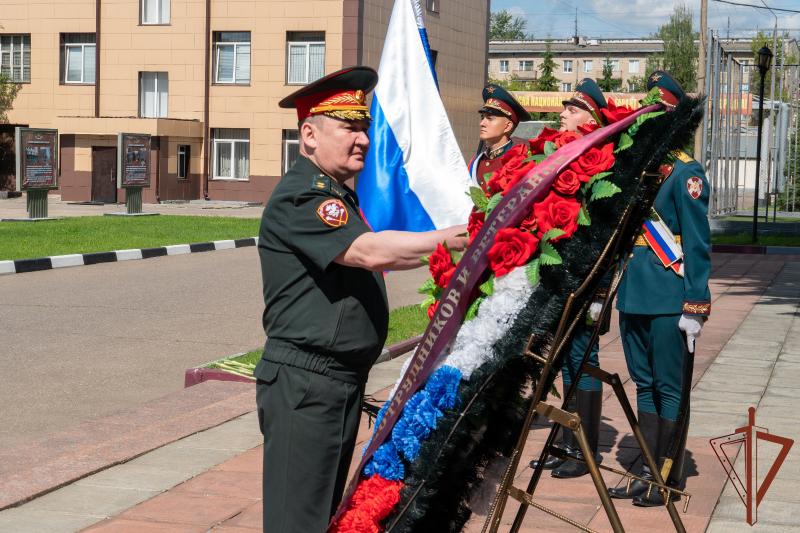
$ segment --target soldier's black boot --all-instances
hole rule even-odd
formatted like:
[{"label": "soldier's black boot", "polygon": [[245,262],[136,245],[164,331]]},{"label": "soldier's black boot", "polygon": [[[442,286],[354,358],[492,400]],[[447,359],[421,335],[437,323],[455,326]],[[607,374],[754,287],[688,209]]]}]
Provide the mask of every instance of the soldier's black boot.
[{"label": "soldier's black boot", "polygon": [[[658,447],[659,439],[659,427],[660,417],[655,413],[651,413],[639,411],[637,415],[639,426],[644,438],[645,442],[654,458],[657,460],[659,456],[659,451]],[[632,499],[645,494],[650,484],[636,479],[631,482],[629,491],[626,484],[618,487],[608,489],[609,494],[612,498],[623,499]],[[639,476],[648,480],[653,480],[653,475],[642,454],[642,465]]]},{"label": "soldier's black boot", "polygon": [[[577,412],[579,416],[591,450],[596,462],[600,462],[602,458],[597,452],[599,440],[599,431],[602,406],[602,391],[587,391],[577,390]],[[589,472],[588,467],[584,461],[569,459],[560,466],[552,471],[552,476],[556,478],[571,478],[583,476]],[[576,439],[573,435],[575,454],[578,458],[583,459],[583,454]]]},{"label": "soldier's black boot", "polygon": [[[688,424],[685,424],[683,432],[680,437],[678,452],[666,480],[667,486],[673,488],[682,488],[684,481],[684,466],[686,442],[688,431]],[[677,422],[661,418],[660,423],[660,428],[659,447],[662,455],[666,454],[672,438],[675,432],[679,430]],[[666,502],[664,495],[661,491],[654,487],[649,496],[645,493],[635,498],[633,504],[637,506],[646,507],[664,506]],[[671,500],[676,501],[681,498],[679,494],[670,493]],[[659,457],[659,469],[664,463],[665,457]]]},{"label": "soldier's black boot", "polygon": [[[572,432],[560,425],[558,425],[555,446],[565,450],[569,453],[573,453],[569,448],[570,443],[571,444]],[[562,465],[566,460],[550,455],[545,460],[543,470],[552,470]],[[565,410],[569,412],[575,412],[576,408],[576,399],[574,395],[567,404]],[[538,459],[530,460],[530,467],[535,469],[538,463]],[[562,394],[566,395],[566,390],[564,390]],[[560,437],[561,443],[557,442]]]}]

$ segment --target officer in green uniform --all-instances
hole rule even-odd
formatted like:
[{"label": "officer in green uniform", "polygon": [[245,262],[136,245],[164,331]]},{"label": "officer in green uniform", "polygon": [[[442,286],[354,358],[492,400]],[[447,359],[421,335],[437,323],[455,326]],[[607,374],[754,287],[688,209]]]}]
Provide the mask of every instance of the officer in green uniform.
[{"label": "officer in green uniform", "polygon": [[[577,85],[575,94],[570,98],[562,102],[564,108],[560,115],[560,131],[588,131],[589,128],[607,125],[600,110],[608,106],[601,89],[593,79],[585,78]],[[570,412],[578,412],[590,446],[597,460],[601,459],[597,452],[599,441],[599,430],[602,406],[602,385],[599,380],[584,373],[579,377],[577,391],[565,408]],[[562,368],[562,377],[564,396],[574,381],[591,338],[593,327],[586,324],[578,325],[572,340],[569,353],[564,357]],[[588,474],[588,468],[582,460],[563,460],[551,455],[545,461],[543,468],[552,470],[551,476],[558,478],[571,478]],[[582,459],[583,455],[573,432],[562,427],[562,442],[560,447],[570,454]],[[599,298],[590,305],[588,320],[592,323],[598,319],[602,306],[602,300],[608,287],[607,278],[595,297]],[[595,342],[592,347],[588,361],[592,366],[599,366],[599,342]],[[533,460],[530,465],[535,468],[537,460]]]},{"label": "officer in green uniform", "polygon": [[[684,388],[692,385],[684,375],[694,344],[710,311],[710,294],[708,286],[710,271],[710,234],[707,216],[710,188],[701,165],[683,152],[677,152],[661,168],[663,180],[653,208],[663,224],[656,222],[655,231],[659,236],[654,238],[646,232],[638,238],[618,293],[617,308],[620,312],[620,333],[629,372],[637,387],[638,421],[648,446],[661,467],[673,438],[680,438],[679,453],[675,459],[666,483],[673,487],[681,487],[685,481],[683,468],[688,417],[683,428],[677,426]],[[665,104],[675,106],[686,95],[679,84],[666,72],[656,71],[648,77],[647,90],[657,87]],[[660,491],[652,490],[650,496],[645,495],[649,484],[635,480],[628,491],[625,486],[610,489],[611,496],[618,498],[633,498],[635,504],[641,506],[665,505],[665,501]],[[664,255],[665,243],[671,240],[682,248],[682,261],[661,260],[658,254]],[[652,474],[644,464],[642,476],[652,480]]]},{"label": "officer in green uniform", "polygon": [[517,100],[505,89],[498,85],[490,84],[483,89],[482,95],[484,104],[479,111],[481,117],[480,124],[480,146],[478,152],[473,158],[469,165],[470,174],[475,184],[486,190],[486,176],[495,172],[502,167],[501,157],[514,146],[526,141],[512,136],[513,132],[521,121],[531,121],[531,116]]},{"label": "officer in green uniform", "polygon": [[258,248],[262,272],[265,309],[262,322],[268,337],[262,358],[255,370],[259,421],[264,438],[263,495],[264,530],[273,533],[323,533],[342,496],[358,430],[363,391],[370,368],[380,353],[387,335],[388,309],[382,270],[420,267],[420,257],[431,253],[438,242],[445,241],[456,250],[466,245],[465,226],[423,233],[391,232],[373,233],[361,217],[356,196],[344,183],[362,169],[369,142],[367,133],[370,119],[364,96],[377,84],[377,72],[365,67],[351,67],[325,77],[281,100],[280,107],[298,109],[301,156],[276,187],[263,213]]}]

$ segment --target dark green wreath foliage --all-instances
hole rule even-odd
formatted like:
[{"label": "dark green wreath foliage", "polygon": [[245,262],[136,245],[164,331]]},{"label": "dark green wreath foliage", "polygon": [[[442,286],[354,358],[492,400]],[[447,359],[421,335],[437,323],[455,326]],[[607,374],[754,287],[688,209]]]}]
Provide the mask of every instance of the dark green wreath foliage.
[{"label": "dark green wreath foliage", "polygon": [[[539,284],[505,336],[493,346],[495,357],[474,372],[469,382],[463,384],[460,393],[460,410],[446,413],[436,429],[424,444],[406,479],[400,502],[383,524],[393,533],[459,532],[470,516],[469,497],[488,461],[501,455],[509,455],[516,443],[526,412],[528,400],[524,395],[530,380],[538,377],[541,367],[532,360],[521,356],[530,335],[535,335],[534,351],[545,353],[561,318],[568,295],[576,290],[592,269],[629,204],[633,208],[621,242],[632,244],[634,236],[648,216],[659,187],[658,180],[641,179],[643,170],[656,168],[672,151],[686,146],[702,117],[704,101],[687,98],[673,111],[644,122],[635,137],[633,146],[617,154],[612,180],[623,192],[608,198],[592,202],[589,207],[592,224],[581,228],[558,248],[564,263],[554,267],[543,267]],[[551,375],[545,390],[549,390],[556,375]],[[560,356],[553,368],[561,367]]]}]

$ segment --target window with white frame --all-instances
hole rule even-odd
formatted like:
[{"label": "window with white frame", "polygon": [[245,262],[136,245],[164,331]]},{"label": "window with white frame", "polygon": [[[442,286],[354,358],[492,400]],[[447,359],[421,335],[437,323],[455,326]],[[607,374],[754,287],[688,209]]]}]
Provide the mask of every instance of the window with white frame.
[{"label": "window with white frame", "polygon": [[249,179],[249,129],[214,128],[212,132],[213,144],[213,179],[245,180]]},{"label": "window with white frame", "polygon": [[520,71],[529,72],[533,71],[534,61],[532,60],[520,60],[518,63],[518,70]]},{"label": "window with white frame", "polygon": [[283,130],[283,169],[284,175],[295,163],[299,155],[299,134],[298,130]]},{"label": "window with white frame", "polygon": [[142,25],[157,24],[169,24],[170,20],[170,0],[140,0],[140,17]]},{"label": "window with white frame", "polygon": [[584,60],[584,73],[588,73],[592,72],[593,68],[593,60]]},{"label": "window with white frame", "polygon": [[612,59],[610,60],[612,71],[613,72],[619,72],[620,70],[620,60],[618,59]]},{"label": "window with white frame", "polygon": [[140,117],[145,118],[163,118],[168,116],[168,73],[164,72],[140,72]]},{"label": "window with white frame", "polygon": [[509,61],[507,60],[500,60],[499,63],[499,72],[504,73],[508,73],[509,71]]},{"label": "window with white frame", "polygon": [[0,73],[7,77],[10,81],[20,83],[29,83],[31,79],[31,69],[30,34],[23,35],[0,35]]},{"label": "window with white frame", "polygon": [[439,11],[439,0],[427,0],[426,3],[427,10],[431,12],[438,13]]},{"label": "window with white frame", "polygon": [[287,84],[308,84],[323,76],[325,69],[325,32],[287,32]]},{"label": "window with white frame", "polygon": [[562,82],[561,87],[561,91],[564,92],[571,92],[572,90],[572,83],[568,82]]},{"label": "window with white frame", "polygon": [[563,63],[563,70],[565,73],[569,73],[573,72],[573,61],[571,60],[564,60]]},{"label": "window with white frame", "polygon": [[629,68],[628,71],[629,73],[634,74],[639,73],[639,60],[629,60],[628,63]]},{"label": "window with white frame", "polygon": [[250,32],[214,32],[215,44],[215,84],[249,84],[251,60]]},{"label": "window with white frame", "polygon": [[96,37],[94,33],[86,34],[61,34],[61,82],[67,84],[95,84]]},{"label": "window with white frame", "polygon": [[191,145],[178,145],[177,150],[177,179],[188,179],[190,170],[189,169],[191,149]]}]

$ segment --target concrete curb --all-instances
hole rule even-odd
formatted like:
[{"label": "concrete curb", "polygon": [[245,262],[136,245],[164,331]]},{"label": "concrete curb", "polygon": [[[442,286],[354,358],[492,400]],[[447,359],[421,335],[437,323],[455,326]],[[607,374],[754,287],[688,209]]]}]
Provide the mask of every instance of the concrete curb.
[{"label": "concrete curb", "polygon": [[768,255],[800,255],[800,247],[786,246],[741,245],[718,244],[713,244],[711,251],[714,253],[728,253],[745,254]]},{"label": "concrete curb", "polygon": [[152,248],[133,249],[81,254],[72,254],[40,258],[0,261],[0,275],[31,272],[61,268],[92,265],[103,263],[127,261],[211,251],[255,246],[257,242],[257,237],[232,240],[223,240],[208,242],[174,245]]}]

